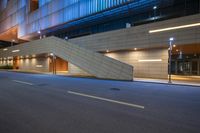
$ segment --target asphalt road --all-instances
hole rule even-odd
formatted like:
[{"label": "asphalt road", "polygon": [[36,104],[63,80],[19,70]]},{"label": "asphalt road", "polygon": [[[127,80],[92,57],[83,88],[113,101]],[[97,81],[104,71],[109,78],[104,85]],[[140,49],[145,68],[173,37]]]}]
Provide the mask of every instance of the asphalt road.
[{"label": "asphalt road", "polygon": [[28,74],[0,71],[0,133],[200,133],[200,88],[196,87],[148,83],[136,82],[128,82],[79,78],[74,78],[50,75]]}]

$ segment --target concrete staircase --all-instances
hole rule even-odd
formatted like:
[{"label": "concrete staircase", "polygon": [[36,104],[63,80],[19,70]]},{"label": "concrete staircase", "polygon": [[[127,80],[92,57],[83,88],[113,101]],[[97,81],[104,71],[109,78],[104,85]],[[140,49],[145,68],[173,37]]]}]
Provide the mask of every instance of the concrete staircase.
[{"label": "concrete staircase", "polygon": [[[34,55],[46,53],[53,53],[57,56],[75,65],[88,73],[97,77],[98,78],[108,79],[125,80],[132,80],[133,78],[133,67],[130,65],[121,62],[103,55],[97,52],[92,51],[78,45],[74,44],[71,43],[65,40],[55,37],[51,36],[53,37],[50,37],[25,43],[11,47],[7,48],[8,49],[7,51],[3,51],[3,49],[0,49],[0,58],[5,58],[15,56],[19,56]],[[17,50],[19,52],[12,52],[13,50]]]}]

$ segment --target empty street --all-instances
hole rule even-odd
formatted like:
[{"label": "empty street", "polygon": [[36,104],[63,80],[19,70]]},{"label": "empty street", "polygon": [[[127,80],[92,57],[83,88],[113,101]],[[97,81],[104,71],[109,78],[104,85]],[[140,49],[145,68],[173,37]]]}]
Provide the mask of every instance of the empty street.
[{"label": "empty street", "polygon": [[200,129],[200,88],[198,87],[161,84],[138,82],[131,82],[93,79],[85,78],[77,78],[60,76],[33,74],[18,73],[10,72],[0,71],[0,133],[134,133],[199,133]]}]

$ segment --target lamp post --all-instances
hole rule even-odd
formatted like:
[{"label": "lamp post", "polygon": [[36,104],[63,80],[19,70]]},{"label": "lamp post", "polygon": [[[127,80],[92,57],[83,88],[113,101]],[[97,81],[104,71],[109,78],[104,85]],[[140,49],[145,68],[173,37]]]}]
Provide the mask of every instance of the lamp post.
[{"label": "lamp post", "polygon": [[50,56],[52,56],[52,66],[53,74],[56,74],[56,55],[55,57],[54,53],[50,53]]},{"label": "lamp post", "polygon": [[40,39],[42,39],[41,31],[40,30],[36,32],[40,35]]},{"label": "lamp post", "polygon": [[16,40],[12,39],[11,44],[12,47],[13,45],[13,44],[15,41]]},{"label": "lamp post", "polygon": [[171,36],[169,39],[169,67],[168,72],[169,76],[168,83],[172,83],[171,78],[171,70],[172,56],[172,44],[174,40],[173,36],[172,38]]},{"label": "lamp post", "polygon": [[[15,39],[12,39],[11,43],[11,47],[12,47],[14,42],[15,42]],[[8,66],[8,62],[7,60],[7,64]],[[6,50],[8,49],[3,49]],[[14,59],[13,62],[14,64]]]},{"label": "lamp post", "polygon": [[154,13],[153,21],[154,20],[155,22],[156,18],[156,14],[157,6],[155,6],[153,7]]}]

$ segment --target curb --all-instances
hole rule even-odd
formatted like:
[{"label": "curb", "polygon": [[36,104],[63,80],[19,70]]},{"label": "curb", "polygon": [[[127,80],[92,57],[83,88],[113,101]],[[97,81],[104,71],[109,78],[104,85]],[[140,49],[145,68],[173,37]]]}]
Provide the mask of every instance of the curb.
[{"label": "curb", "polygon": [[199,83],[199,85],[189,84],[173,83],[169,84],[169,83],[158,82],[150,81],[144,81],[134,80],[134,82],[140,82],[147,83],[160,84],[172,85],[175,86],[175,85],[182,86],[188,86],[192,87],[190,86],[194,87],[198,87],[199,89],[200,85]]},{"label": "curb", "polygon": [[[198,87],[199,89],[200,85],[200,84],[194,84],[196,85],[192,84],[188,84],[174,83],[172,82],[171,84],[162,82],[147,81],[133,80],[129,81],[123,80],[119,80],[105,79],[100,79],[93,77],[80,77],[76,76],[64,75],[53,75],[55,76],[64,77],[79,78],[91,79],[100,80],[117,81],[132,82],[139,82],[148,83],[159,84],[172,85],[176,86],[174,85],[183,86]],[[18,73],[31,74],[39,74],[46,75],[50,75],[52,74],[44,73],[38,73],[30,72],[16,71],[11,71],[7,70],[7,72],[14,72]]]}]

